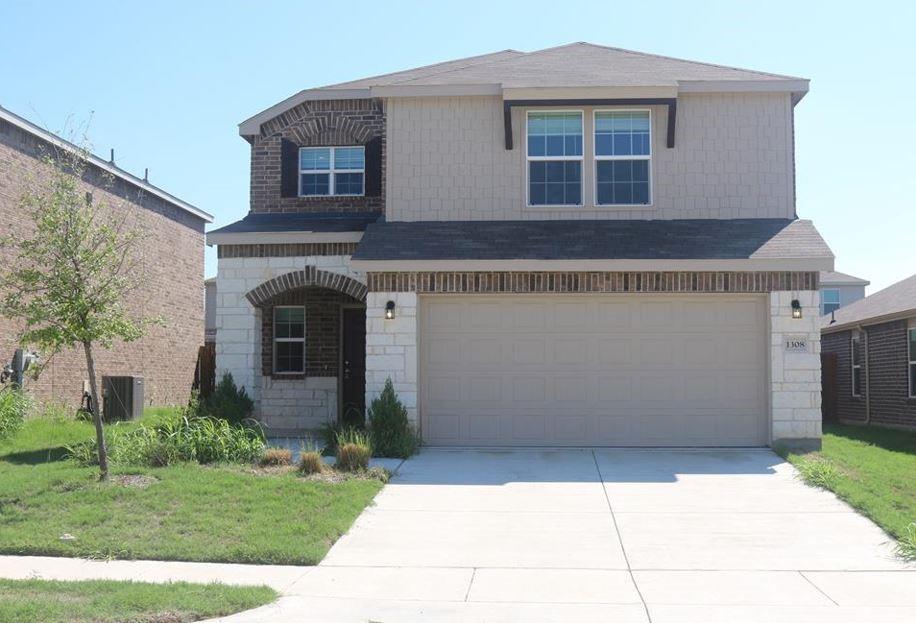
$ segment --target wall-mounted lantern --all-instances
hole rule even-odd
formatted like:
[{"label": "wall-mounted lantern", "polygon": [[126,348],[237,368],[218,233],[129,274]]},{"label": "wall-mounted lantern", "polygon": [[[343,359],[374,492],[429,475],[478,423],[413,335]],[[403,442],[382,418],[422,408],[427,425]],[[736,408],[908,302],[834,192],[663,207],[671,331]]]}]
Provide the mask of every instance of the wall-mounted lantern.
[{"label": "wall-mounted lantern", "polygon": [[802,308],[799,300],[797,299],[791,300],[792,318],[797,319],[802,318]]},{"label": "wall-mounted lantern", "polygon": [[391,320],[395,318],[395,302],[390,300],[389,300],[385,307],[385,320]]}]

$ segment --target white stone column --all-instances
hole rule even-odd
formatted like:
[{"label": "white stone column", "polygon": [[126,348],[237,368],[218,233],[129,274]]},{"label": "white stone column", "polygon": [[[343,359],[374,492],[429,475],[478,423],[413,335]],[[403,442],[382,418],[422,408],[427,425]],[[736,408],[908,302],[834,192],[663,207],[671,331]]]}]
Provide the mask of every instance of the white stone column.
[{"label": "white stone column", "polygon": [[216,341],[216,371],[217,383],[225,372],[231,373],[237,386],[245,388],[248,393],[256,402],[259,398],[260,382],[260,324],[259,311],[250,304],[245,295],[251,288],[251,280],[247,278],[243,266],[244,258],[226,258],[219,261],[217,278]]},{"label": "white stone column", "polygon": [[[821,431],[820,311],[817,291],[776,291],[769,294],[771,444],[804,449],[816,449],[820,447]],[[802,318],[793,318],[791,304],[796,299],[801,303]],[[799,346],[800,342],[805,344],[804,349]]]},{"label": "white stone column", "polygon": [[[369,292],[367,297],[366,318],[366,400],[367,408],[383,388],[386,380],[390,377],[398,397],[408,410],[408,416],[413,424],[418,425],[417,398],[418,394],[417,369],[417,294],[412,292]],[[385,307],[388,301],[395,301],[395,319],[385,320]]]}]

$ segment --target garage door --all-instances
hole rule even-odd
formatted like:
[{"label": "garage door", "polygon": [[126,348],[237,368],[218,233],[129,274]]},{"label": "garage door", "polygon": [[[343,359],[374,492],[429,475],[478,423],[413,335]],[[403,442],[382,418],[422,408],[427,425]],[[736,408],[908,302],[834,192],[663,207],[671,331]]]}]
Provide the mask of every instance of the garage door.
[{"label": "garage door", "polygon": [[766,444],[765,306],[763,297],[619,295],[425,296],[420,301],[420,394],[421,425],[425,441],[432,445],[486,445],[733,446]]}]

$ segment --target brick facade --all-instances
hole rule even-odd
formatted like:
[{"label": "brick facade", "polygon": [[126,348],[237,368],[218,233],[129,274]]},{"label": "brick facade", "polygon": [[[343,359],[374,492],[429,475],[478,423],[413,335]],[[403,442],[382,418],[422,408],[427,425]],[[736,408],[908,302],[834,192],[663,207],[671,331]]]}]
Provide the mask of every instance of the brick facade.
[{"label": "brick facade", "polygon": [[304,243],[268,244],[217,245],[217,259],[228,258],[254,258],[277,257],[314,256],[353,255],[358,243],[352,242],[333,242],[329,243]]},{"label": "brick facade", "polygon": [[[91,192],[94,200],[128,212],[128,224],[143,231],[137,252],[142,278],[139,288],[129,295],[129,305],[132,310],[150,316],[160,315],[165,321],[164,326],[151,326],[143,339],[130,344],[116,343],[111,350],[96,348],[98,375],[139,375],[145,378],[145,399],[147,404],[181,404],[187,401],[192,384],[198,348],[203,343],[204,323],[204,289],[203,285],[204,221],[197,217],[119,178],[109,181],[102,171],[90,165],[86,170],[83,180],[87,192]],[[0,232],[16,236],[29,236],[31,222],[18,208],[19,199],[31,179],[39,180],[48,170],[39,159],[51,148],[42,139],[0,120]],[[59,353],[53,358],[38,380],[29,382],[27,386],[39,399],[59,401],[78,406],[82,395],[83,380],[87,378],[84,354],[81,349]],[[7,319],[0,318],[0,359],[7,362],[12,356],[19,327]],[[15,260],[15,250],[0,249],[0,259],[5,265]]]},{"label": "brick facade", "polygon": [[837,358],[837,419],[845,422],[864,423],[866,419],[866,391],[870,396],[870,423],[878,425],[916,427],[916,399],[908,397],[908,379],[907,320],[898,320],[864,327],[863,351],[867,343],[867,369],[868,379],[866,384],[866,365],[862,367],[862,397],[853,397],[851,390],[851,330],[824,334],[822,338],[822,348],[824,353],[835,353]]},{"label": "brick facade", "polygon": [[[336,377],[339,371],[341,304],[357,304],[356,300],[345,294],[336,291],[315,287],[311,287],[287,291],[274,297],[261,307],[261,352],[262,360],[261,375],[287,379],[313,377]],[[273,321],[274,307],[282,305],[300,305],[305,307],[305,372],[301,374],[286,374],[274,375],[273,370]]]},{"label": "brick facade", "polygon": [[555,292],[588,293],[675,292],[762,293],[780,290],[817,290],[819,276],[816,272],[541,272],[381,272],[368,274],[368,287],[370,292],[467,293],[508,293]]},{"label": "brick facade", "polygon": [[[377,99],[354,100],[322,100],[305,102],[262,125],[260,134],[253,139],[251,152],[250,211],[255,212],[326,212],[331,211],[350,212],[385,211],[385,111],[382,101]],[[281,140],[288,139],[300,146],[364,145],[373,137],[382,137],[382,187],[380,197],[281,197]]]}]

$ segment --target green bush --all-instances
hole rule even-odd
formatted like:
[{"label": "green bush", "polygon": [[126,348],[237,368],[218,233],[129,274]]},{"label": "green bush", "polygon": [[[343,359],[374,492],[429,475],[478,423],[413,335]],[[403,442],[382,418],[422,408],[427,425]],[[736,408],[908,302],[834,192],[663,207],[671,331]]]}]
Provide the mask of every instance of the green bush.
[{"label": "green bush", "polygon": [[237,387],[231,374],[227,372],[222,377],[211,395],[199,401],[198,409],[200,414],[214,418],[222,419],[234,424],[241,423],[250,417],[253,411],[254,403],[247,393],[244,387]]},{"label": "green bush", "polygon": [[345,428],[338,433],[336,441],[336,459],[335,468],[342,471],[366,471],[369,466],[369,460],[372,455],[372,446],[369,435],[364,432],[354,428]]},{"label": "green bush", "polygon": [[842,477],[840,470],[828,459],[821,457],[805,457],[796,464],[801,479],[808,484],[812,486],[829,490],[834,490],[838,482]]},{"label": "green bush", "polygon": [[410,423],[407,416],[407,410],[400,401],[395,392],[390,377],[386,382],[382,392],[373,400],[369,409],[369,430],[376,457],[406,458],[415,453],[419,445],[419,438],[416,430]]},{"label": "green bush", "polygon": [[[124,428],[119,423],[109,427],[107,438],[110,461],[115,464],[161,467],[184,461],[196,462],[202,464],[222,462],[244,463],[259,461],[264,454],[265,448],[264,435],[260,429],[248,425],[232,424],[225,420],[202,416],[195,416],[185,412],[171,417],[163,417],[152,423],[142,423],[133,428]],[[69,448],[69,456],[81,464],[90,465],[97,461],[96,442],[91,441]]]},{"label": "green bush", "polygon": [[0,390],[0,440],[4,439],[11,436],[17,432],[21,426],[26,416],[33,406],[30,396],[24,390],[7,387]]}]

